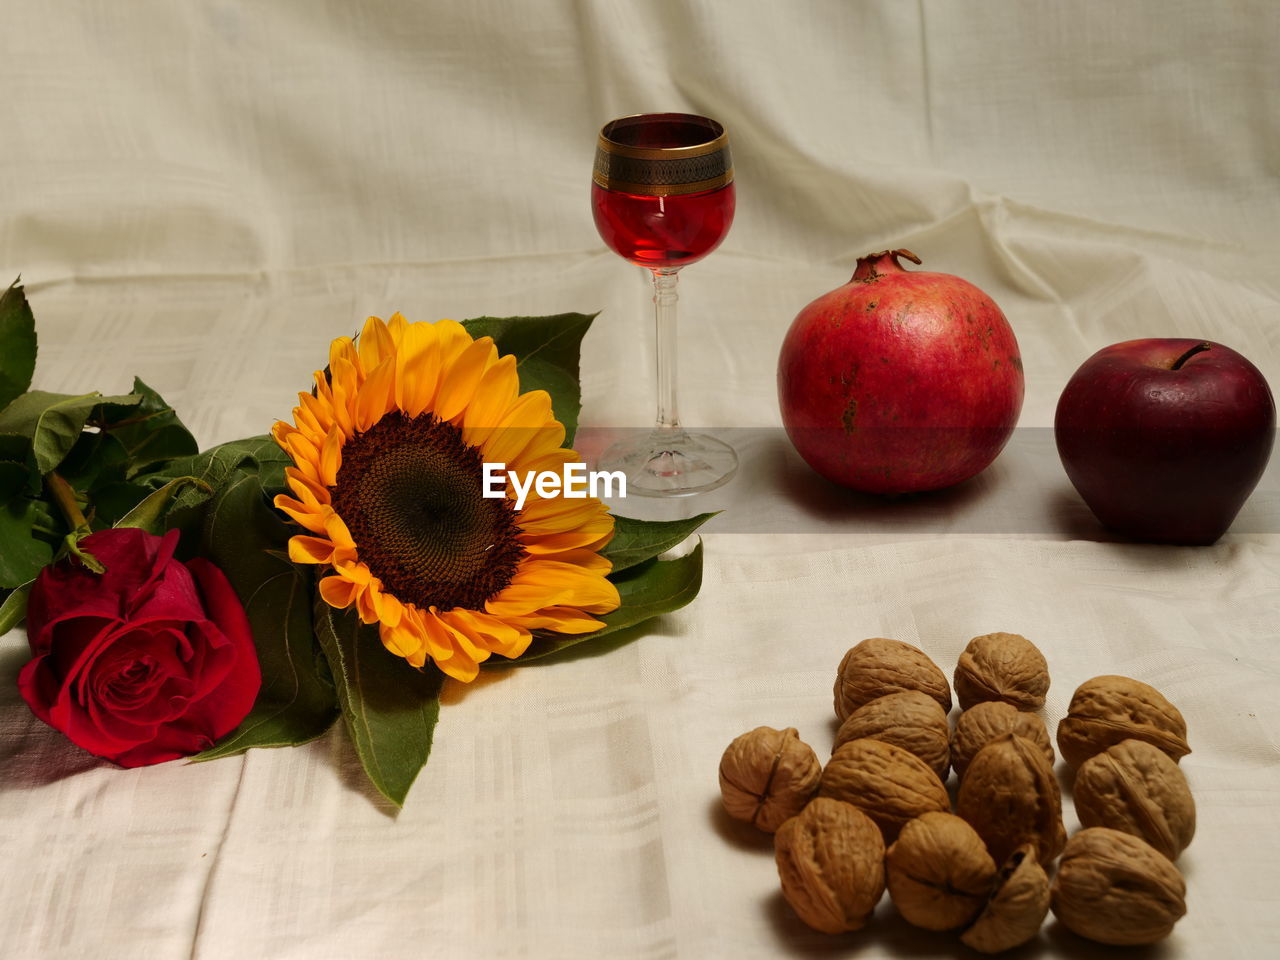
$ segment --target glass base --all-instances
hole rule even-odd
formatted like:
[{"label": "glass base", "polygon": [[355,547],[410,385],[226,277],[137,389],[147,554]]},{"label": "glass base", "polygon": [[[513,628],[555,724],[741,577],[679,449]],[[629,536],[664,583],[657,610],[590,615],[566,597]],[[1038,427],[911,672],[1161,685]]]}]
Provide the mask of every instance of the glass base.
[{"label": "glass base", "polygon": [[713,490],[727,483],[736,474],[739,464],[738,457],[731,446],[711,436],[676,431],[672,432],[655,431],[645,437],[617,442],[602,453],[595,469],[603,471],[622,471],[627,479],[627,495],[662,497],[686,496]]}]

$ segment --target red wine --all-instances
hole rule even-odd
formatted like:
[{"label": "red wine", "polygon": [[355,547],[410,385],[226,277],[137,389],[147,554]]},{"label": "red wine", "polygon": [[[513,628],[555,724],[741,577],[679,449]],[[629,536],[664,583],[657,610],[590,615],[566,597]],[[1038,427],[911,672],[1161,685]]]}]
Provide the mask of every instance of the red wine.
[{"label": "red wine", "polygon": [[715,249],[725,237],[732,222],[735,208],[735,185],[731,182],[719,188],[697,193],[662,196],[650,196],[607,190],[593,183],[592,202],[595,223],[601,237],[613,251],[633,263],[652,268],[679,267],[702,258]]}]

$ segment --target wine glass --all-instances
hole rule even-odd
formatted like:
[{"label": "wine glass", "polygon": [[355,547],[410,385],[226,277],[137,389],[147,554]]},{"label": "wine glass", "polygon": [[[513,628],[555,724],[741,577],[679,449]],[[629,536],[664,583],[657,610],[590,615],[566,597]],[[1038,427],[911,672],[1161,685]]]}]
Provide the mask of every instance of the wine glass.
[{"label": "wine glass", "polygon": [[682,496],[714,489],[731,479],[739,463],[733,447],[713,437],[685,432],[680,423],[677,401],[676,311],[678,270],[713,251],[725,237],[736,209],[733,170],[725,128],[710,118],[681,113],[631,115],[607,123],[599,134],[593,174],[592,205],[596,226],[605,244],[622,257],[651,271],[654,287],[658,403],[656,427],[647,436],[616,442],[601,455],[600,469],[621,470],[627,477],[627,493],[651,496]]}]

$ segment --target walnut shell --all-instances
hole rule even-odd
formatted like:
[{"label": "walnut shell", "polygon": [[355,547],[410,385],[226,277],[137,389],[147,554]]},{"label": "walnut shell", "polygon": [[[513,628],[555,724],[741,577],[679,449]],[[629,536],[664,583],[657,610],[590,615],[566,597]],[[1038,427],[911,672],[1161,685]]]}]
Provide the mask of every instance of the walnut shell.
[{"label": "walnut shell", "polygon": [[1017,947],[1031,940],[1039,930],[1050,907],[1050,885],[1048,877],[1036,858],[1033,846],[1028,844],[1018,848],[1004,864],[997,879],[995,891],[976,920],[961,936],[962,942],[979,952],[993,954]]},{"label": "walnut shell", "polygon": [[834,702],[837,718],[843,722],[853,711],[874,699],[891,693],[918,689],[933,698],[948,712],[951,707],[951,696],[946,677],[933,661],[919,648],[900,641],[883,638],[870,638],[859,643],[847,652],[840,663],[834,688]]},{"label": "walnut shell", "polygon": [[1092,827],[1075,834],[1066,846],[1051,889],[1051,904],[1054,914],[1066,927],[1081,936],[1104,944],[1135,945],[1154,943],[1166,937],[1185,912],[1185,881],[1173,863],[1144,841],[1129,834],[1103,827]]},{"label": "walnut shell", "polygon": [[866,922],[884,892],[884,846],[879,829],[862,811],[847,803],[832,799],[819,797],[810,802],[801,814],[786,821],[775,833],[775,858],[784,897],[802,921],[824,933],[838,933],[860,929]]},{"label": "walnut shell", "polygon": [[1082,824],[1087,827],[1109,827],[1140,837],[1169,859],[1174,861],[1194,837],[1196,815],[1195,804],[1185,777],[1180,767],[1158,748],[1144,741],[1125,740],[1086,760],[1078,770],[1074,786],[1075,809]]},{"label": "walnut shell", "polygon": [[1058,746],[1063,758],[1074,769],[1090,757],[1125,739],[1139,739],[1153,744],[1176,761],[1191,752],[1186,740],[1186,724],[1180,712],[1161,694],[1151,686],[1127,677],[1107,675],[1088,680],[1076,690],[1071,700],[1067,716],[1060,722],[1057,733]]},{"label": "walnut shell", "polygon": [[902,748],[878,740],[860,739],[847,742],[836,750],[823,773],[818,796],[832,797],[852,803],[867,814],[881,829],[887,842],[894,841],[906,823],[930,811],[948,812],[950,807],[948,793],[940,780],[924,761]]},{"label": "walnut shell", "polygon": [[996,866],[980,838],[967,822],[949,813],[929,812],[905,825],[898,838],[887,851],[886,866],[887,885],[893,902],[904,918],[915,926],[938,931],[954,929],[969,923],[983,906],[994,886]]},{"label": "walnut shell", "polygon": [[860,707],[847,717],[836,734],[834,748],[855,739],[874,739],[902,747],[926,762],[941,780],[945,781],[950,763],[949,728],[945,712],[937,701],[921,691],[908,690],[879,697]]},{"label": "walnut shell", "polygon": [[954,675],[955,693],[963,710],[978,703],[992,701],[1006,702],[1021,710],[1036,710],[1043,706],[1050,683],[1047,663],[1040,650],[1022,635],[998,632],[973,638],[960,656]]},{"label": "walnut shell", "polygon": [[728,814],[768,832],[775,832],[784,821],[800,812],[818,787],[821,775],[821,765],[814,751],[798,737],[796,729],[790,728],[780,731],[763,725],[736,738],[723,753],[719,769],[719,780],[723,805]]},{"label": "walnut shell", "polygon": [[988,701],[976,704],[960,714],[951,741],[951,763],[958,776],[962,778],[973,757],[990,740],[1007,733],[1014,733],[1035,744],[1051,767],[1056,759],[1045,723],[1037,714],[1021,711],[1003,701]]},{"label": "walnut shell", "polygon": [[955,812],[971,824],[984,841],[993,856],[1003,862],[1020,846],[1028,843],[1034,846],[1037,858],[1043,865],[1051,862],[1061,851],[1066,840],[1058,782],[1040,750],[1031,742],[1014,734],[1006,734],[991,741],[978,752],[960,783]]}]

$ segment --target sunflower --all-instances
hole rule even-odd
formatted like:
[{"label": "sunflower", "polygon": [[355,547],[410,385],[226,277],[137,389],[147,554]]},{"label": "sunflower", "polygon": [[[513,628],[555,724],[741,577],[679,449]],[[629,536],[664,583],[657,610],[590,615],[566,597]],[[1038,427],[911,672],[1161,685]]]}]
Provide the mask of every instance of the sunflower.
[{"label": "sunflower", "polygon": [[363,623],[379,623],[383,646],[419,669],[430,658],[446,675],[469,682],[492,653],[515,659],[526,651],[535,629],[577,635],[604,626],[595,616],[617,609],[621,599],[607,576],[612,564],[599,553],[613,535],[613,519],[598,498],[540,497],[533,488],[519,511],[509,486],[507,497],[484,497],[484,463],[501,463],[519,476],[562,468],[580,456],[563,445],[565,433],[544,390],[520,393],[514,355],[499,356],[491,337],[474,338],[456,321],[409,323],[397,313],[387,322],[371,316],[356,341],[346,336],[331,342],[328,370],[316,372],[313,393],[300,393],[293,424],[276,422],[272,435],[293,460],[285,475],[294,496],[279,494],[274,504],[309,532],[290,538],[290,559],[328,568],[319,585],[320,596],[334,608],[354,607]]}]

